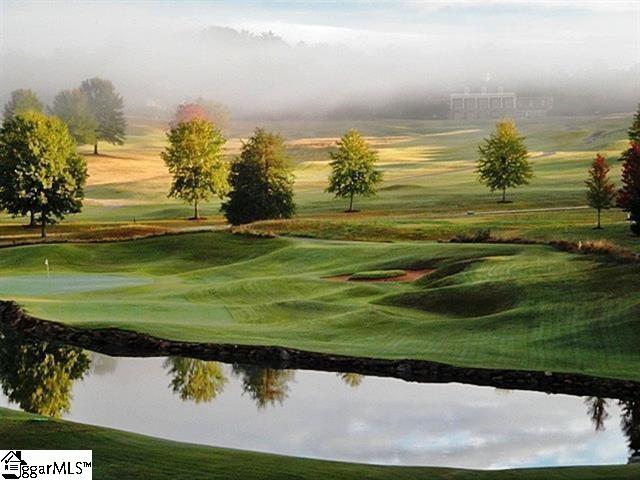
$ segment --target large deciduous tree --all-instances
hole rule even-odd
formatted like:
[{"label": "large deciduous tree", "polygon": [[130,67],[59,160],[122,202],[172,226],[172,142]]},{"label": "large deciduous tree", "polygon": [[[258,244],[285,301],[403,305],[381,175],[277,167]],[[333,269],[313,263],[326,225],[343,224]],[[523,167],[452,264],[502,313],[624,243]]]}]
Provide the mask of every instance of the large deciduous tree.
[{"label": "large deciduous tree", "polygon": [[382,180],[382,173],[374,168],[377,160],[377,154],[363,137],[356,130],[349,130],[337,143],[338,151],[328,153],[332,160],[330,164],[331,170],[327,192],[334,193],[336,197],[349,198],[349,207],[347,212],[353,212],[353,201],[355,196],[370,196],[376,194],[376,187]]},{"label": "large deciduous tree", "polygon": [[4,108],[4,118],[7,119],[19,114],[30,111],[43,112],[44,107],[34,92],[29,89],[19,89],[11,92],[11,98]]},{"label": "large deciduous tree", "polygon": [[115,90],[114,86],[110,81],[96,77],[83,81],[80,88],[86,96],[92,113],[96,122],[94,149],[94,154],[98,155],[98,141],[104,141],[112,144],[119,145],[124,143],[127,124],[124,115],[124,105],[123,98]]},{"label": "large deciduous tree", "polygon": [[66,123],[70,133],[78,144],[95,144],[96,140],[96,131],[98,126],[89,104],[87,95],[81,89],[74,89],[70,90],[63,90],[56,95],[51,112]]},{"label": "large deciduous tree", "polygon": [[631,224],[631,231],[636,235],[640,236],[640,143],[632,140],[630,146],[622,155],[621,160],[623,161],[622,172],[622,186],[618,193],[618,206],[628,213]]},{"label": "large deciduous tree", "polygon": [[201,202],[209,200],[212,195],[217,195],[221,198],[228,192],[228,164],[222,159],[222,148],[226,141],[219,130],[209,121],[197,118],[187,122],[180,122],[166,134],[169,144],[161,154],[173,178],[169,196],[181,199],[193,205],[194,209],[194,220],[199,219],[199,206]]},{"label": "large deciduous tree", "polygon": [[596,229],[601,229],[601,211],[612,207],[615,203],[616,193],[614,184],[609,178],[610,167],[605,159],[602,155],[598,154],[589,169],[589,177],[585,182],[587,189],[587,199],[590,207],[596,209],[597,215]]},{"label": "large deciduous tree", "polygon": [[293,185],[294,179],[285,149],[283,138],[279,135],[267,132],[263,129],[256,129],[253,135],[247,142],[243,144],[240,156],[232,162],[229,180],[230,190],[227,201],[222,205],[222,209],[228,221],[233,225],[248,223],[259,220],[283,218],[289,218],[295,213],[295,206],[293,198]]},{"label": "large deciduous tree", "polygon": [[46,226],[64,218],[68,214],[81,211],[87,174],[86,162],[76,151],[76,145],[63,122],[57,118],[34,112],[27,112],[4,121],[0,133],[0,206],[13,215],[35,214],[41,225],[41,236],[46,237]]},{"label": "large deciduous tree", "polygon": [[507,202],[506,195],[506,189],[528,184],[533,175],[531,163],[527,159],[528,153],[524,144],[524,137],[519,136],[515,123],[510,120],[504,120],[496,123],[496,130],[488,138],[484,139],[478,149],[479,153],[479,158],[477,162],[477,171],[480,182],[486,185],[493,191],[497,190],[502,192],[501,204]]}]

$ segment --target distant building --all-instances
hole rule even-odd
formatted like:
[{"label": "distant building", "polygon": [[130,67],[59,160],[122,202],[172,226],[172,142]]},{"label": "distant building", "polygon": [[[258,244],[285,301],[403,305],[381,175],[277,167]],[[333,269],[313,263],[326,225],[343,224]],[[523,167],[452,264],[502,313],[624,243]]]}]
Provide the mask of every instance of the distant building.
[{"label": "distant building", "polygon": [[500,92],[494,93],[483,92],[479,93],[456,93],[450,95],[450,118],[467,120],[510,117],[515,118],[522,118],[545,117],[553,107],[553,97],[519,97],[514,92]]}]

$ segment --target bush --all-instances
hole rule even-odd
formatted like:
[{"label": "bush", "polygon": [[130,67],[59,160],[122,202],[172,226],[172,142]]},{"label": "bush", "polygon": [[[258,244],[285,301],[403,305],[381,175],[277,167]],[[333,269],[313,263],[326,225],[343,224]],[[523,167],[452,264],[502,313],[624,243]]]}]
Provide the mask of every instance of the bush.
[{"label": "bush", "polygon": [[455,243],[483,243],[492,240],[491,233],[491,229],[479,229],[472,233],[462,233],[455,236],[451,238],[450,242]]},{"label": "bush", "polygon": [[559,250],[574,253],[605,255],[614,260],[626,263],[640,261],[638,255],[608,240],[602,240],[578,242],[578,243],[561,240],[559,241],[553,241],[548,244]]}]

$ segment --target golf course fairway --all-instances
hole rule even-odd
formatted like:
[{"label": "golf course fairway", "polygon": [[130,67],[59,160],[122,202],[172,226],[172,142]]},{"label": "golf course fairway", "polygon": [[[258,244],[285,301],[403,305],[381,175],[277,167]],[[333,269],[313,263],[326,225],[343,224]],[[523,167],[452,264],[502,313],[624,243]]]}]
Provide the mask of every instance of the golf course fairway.
[{"label": "golf course fairway", "polygon": [[[376,358],[432,360],[459,366],[561,371],[640,381],[640,345],[638,264],[615,264],[600,256],[567,254],[541,245],[405,243],[365,243],[253,237],[213,232],[169,236],[119,243],[42,245],[0,249],[0,284],[15,280],[11,293],[2,300],[14,300],[33,316],[85,328],[116,327],[174,340],[282,346],[311,351]],[[369,271],[430,269],[434,270],[412,282],[335,281],[328,277]],[[65,279],[66,289],[56,288],[58,275]],[[49,278],[44,269],[45,259],[51,267]]]}]

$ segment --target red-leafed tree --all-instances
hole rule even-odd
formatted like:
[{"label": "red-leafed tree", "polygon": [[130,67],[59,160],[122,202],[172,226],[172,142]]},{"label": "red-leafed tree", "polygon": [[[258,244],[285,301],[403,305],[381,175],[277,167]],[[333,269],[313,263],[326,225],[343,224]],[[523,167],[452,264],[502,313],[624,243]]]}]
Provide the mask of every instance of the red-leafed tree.
[{"label": "red-leafed tree", "polygon": [[185,123],[190,121],[196,119],[208,120],[207,112],[202,106],[196,103],[183,103],[178,106],[174,115],[174,118],[172,122],[172,126],[176,126],[180,123]]},{"label": "red-leafed tree", "polygon": [[631,222],[631,231],[636,235],[640,236],[640,142],[632,141],[629,149],[623,152],[621,159],[623,161],[622,172],[622,187],[618,193],[618,206],[629,213],[629,219]]},{"label": "red-leafed tree", "polygon": [[195,119],[202,119],[213,123],[218,129],[223,130],[226,128],[229,118],[229,114],[225,107],[215,102],[200,97],[195,100],[178,105],[174,117],[171,122],[171,127],[174,128],[179,123],[184,122],[188,122]]},{"label": "red-leafed tree", "polygon": [[615,186],[609,178],[610,167],[605,158],[598,153],[589,170],[589,177],[585,182],[587,189],[587,197],[589,205],[597,211],[597,218],[596,229],[601,229],[601,211],[610,208],[614,205],[616,196]]}]

